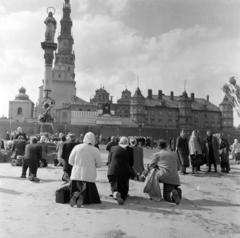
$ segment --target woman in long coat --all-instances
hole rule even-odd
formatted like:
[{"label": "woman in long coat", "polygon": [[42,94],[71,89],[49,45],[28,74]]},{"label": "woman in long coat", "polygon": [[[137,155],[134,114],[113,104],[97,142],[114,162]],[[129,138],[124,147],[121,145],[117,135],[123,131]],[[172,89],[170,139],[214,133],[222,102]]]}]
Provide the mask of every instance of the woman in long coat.
[{"label": "woman in long coat", "polygon": [[101,203],[98,191],[95,182],[97,176],[96,169],[102,167],[102,161],[100,153],[98,149],[94,147],[95,143],[95,138],[93,132],[88,132],[85,136],[83,140],[83,144],[76,145],[71,152],[68,163],[73,166],[72,168],[71,177],[70,192],[71,196],[70,205],[72,208],[76,204],[79,208],[83,204]]},{"label": "woman in long coat", "polygon": [[197,131],[195,129],[192,133],[192,134],[189,141],[189,151],[191,159],[192,171],[193,175],[194,174],[198,173],[198,165],[199,167],[202,163],[202,150],[200,141],[197,135]]},{"label": "woman in long coat", "polygon": [[137,140],[135,138],[131,138],[130,140],[130,144],[133,149],[133,157],[134,163],[133,168],[134,172],[138,175],[136,176],[140,176],[144,170],[143,157],[143,148],[137,145]]},{"label": "woman in long coat", "polygon": [[40,161],[40,167],[47,167],[48,163],[47,162],[47,155],[49,151],[48,146],[48,144],[46,142],[47,138],[45,136],[41,136],[40,141],[39,140],[38,145],[40,145],[42,149],[42,159]]},{"label": "woman in long coat", "polygon": [[217,165],[221,164],[220,163],[219,154],[219,144],[217,138],[214,136],[212,136],[211,131],[207,131],[207,136],[203,141],[203,152],[205,156],[207,166],[209,166],[208,172],[211,172],[211,166],[213,163],[215,170],[216,174],[217,172]]},{"label": "woman in long coat", "polygon": [[134,163],[133,158],[133,149],[128,146],[128,139],[125,137],[121,137],[120,142],[119,140],[119,145],[111,147],[111,148],[108,159],[108,174],[107,174],[111,188],[112,193],[114,198],[117,200],[119,205],[123,205],[125,200],[126,200],[129,189],[129,181],[131,177],[134,177],[134,173],[132,168]]}]

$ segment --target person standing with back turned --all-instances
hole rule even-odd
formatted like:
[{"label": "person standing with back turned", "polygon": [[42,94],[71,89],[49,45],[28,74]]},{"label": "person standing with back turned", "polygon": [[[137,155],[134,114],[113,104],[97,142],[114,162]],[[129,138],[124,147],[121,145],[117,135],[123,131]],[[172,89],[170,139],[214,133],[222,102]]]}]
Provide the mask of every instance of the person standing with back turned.
[{"label": "person standing with back turned", "polygon": [[180,133],[180,136],[177,138],[176,143],[177,153],[179,157],[181,166],[181,170],[180,174],[185,175],[190,174],[186,172],[186,167],[189,167],[189,151],[188,142],[186,136],[186,130],[184,129],[182,129]]}]

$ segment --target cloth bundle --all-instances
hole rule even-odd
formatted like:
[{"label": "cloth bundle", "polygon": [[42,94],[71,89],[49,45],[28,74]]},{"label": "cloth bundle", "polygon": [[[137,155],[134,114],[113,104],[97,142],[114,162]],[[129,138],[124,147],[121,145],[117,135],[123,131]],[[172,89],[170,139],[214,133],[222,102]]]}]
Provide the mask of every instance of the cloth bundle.
[{"label": "cloth bundle", "polygon": [[11,164],[13,167],[18,166],[22,166],[22,165],[24,162],[24,156],[18,155],[16,159],[12,159]]},{"label": "cloth bundle", "polygon": [[157,172],[160,170],[158,168],[154,168],[150,170],[145,180],[145,182],[143,192],[148,194],[151,199],[159,202],[160,200],[161,202],[161,193],[159,181],[157,176]]}]

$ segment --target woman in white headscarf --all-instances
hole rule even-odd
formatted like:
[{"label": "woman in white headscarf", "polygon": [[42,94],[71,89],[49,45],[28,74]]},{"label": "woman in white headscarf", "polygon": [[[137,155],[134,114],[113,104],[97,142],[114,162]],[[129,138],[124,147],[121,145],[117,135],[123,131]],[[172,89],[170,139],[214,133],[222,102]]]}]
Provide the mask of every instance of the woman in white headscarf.
[{"label": "woman in white headscarf", "polygon": [[71,176],[70,192],[71,196],[70,205],[72,207],[76,205],[80,207],[84,204],[101,203],[97,188],[95,182],[97,176],[96,172],[96,168],[102,167],[102,161],[100,153],[98,149],[94,147],[95,143],[95,138],[93,132],[88,132],[85,136],[83,140],[83,144],[76,145],[73,149],[70,155],[69,160],[69,164],[73,166]]},{"label": "woman in white headscarf", "polygon": [[236,163],[239,164],[240,162],[240,144],[236,138],[234,141],[234,142],[231,147],[231,153],[232,153]]}]

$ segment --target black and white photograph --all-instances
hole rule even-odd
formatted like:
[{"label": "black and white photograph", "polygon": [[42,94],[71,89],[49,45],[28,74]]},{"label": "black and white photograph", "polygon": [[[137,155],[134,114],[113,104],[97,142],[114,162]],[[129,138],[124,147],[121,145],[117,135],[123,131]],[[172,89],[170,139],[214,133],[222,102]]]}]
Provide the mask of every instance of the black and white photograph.
[{"label": "black and white photograph", "polygon": [[234,0],[0,0],[0,202],[0,237],[5,238],[147,238],[240,238],[240,0]]}]

